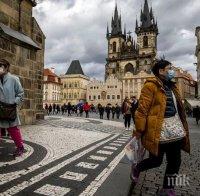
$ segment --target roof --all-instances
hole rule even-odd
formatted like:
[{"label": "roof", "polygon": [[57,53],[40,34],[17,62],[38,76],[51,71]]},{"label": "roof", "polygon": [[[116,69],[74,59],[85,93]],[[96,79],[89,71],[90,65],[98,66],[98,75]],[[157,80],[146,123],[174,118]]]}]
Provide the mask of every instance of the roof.
[{"label": "roof", "polygon": [[7,26],[2,23],[0,23],[0,33],[3,34],[1,33],[5,34],[5,35],[20,41],[26,44],[35,48],[36,49],[40,49],[40,47],[29,37],[19,32],[14,30]]},{"label": "roof", "polygon": [[45,69],[44,70],[44,76],[52,76],[56,77],[58,76],[49,69],[47,68]]},{"label": "roof", "polygon": [[73,60],[70,65],[66,73],[66,75],[78,74],[85,75],[80,64],[79,60]]}]

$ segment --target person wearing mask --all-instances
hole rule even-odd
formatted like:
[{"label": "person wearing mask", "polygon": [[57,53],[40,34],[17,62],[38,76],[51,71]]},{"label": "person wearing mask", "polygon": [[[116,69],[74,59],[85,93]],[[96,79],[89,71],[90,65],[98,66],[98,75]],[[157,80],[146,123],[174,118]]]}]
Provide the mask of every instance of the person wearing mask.
[{"label": "person wearing mask", "polygon": [[24,146],[20,129],[18,126],[21,124],[20,121],[17,109],[18,106],[22,103],[24,95],[24,91],[21,85],[20,81],[18,77],[13,75],[9,72],[10,64],[7,60],[1,58],[0,63],[0,103],[1,107],[0,114],[0,129],[4,128],[5,130],[6,128],[9,133],[16,146],[16,151],[12,154],[15,156],[21,156],[24,152]]},{"label": "person wearing mask", "polygon": [[172,181],[176,180],[176,175],[178,175],[181,163],[181,149],[189,153],[190,153],[189,131],[184,108],[178,88],[175,81],[174,82],[175,73],[170,62],[162,59],[156,62],[152,69],[155,78],[147,79],[141,92],[139,100],[139,104],[135,114],[135,125],[136,129],[133,131],[133,135],[138,139],[140,138],[145,149],[149,151],[149,157],[138,164],[132,166],[131,178],[134,184],[137,184],[140,172],[153,168],[158,167],[162,164],[164,155],[166,154],[167,163],[163,183],[163,187],[159,194],[174,196],[175,195],[174,184]]}]

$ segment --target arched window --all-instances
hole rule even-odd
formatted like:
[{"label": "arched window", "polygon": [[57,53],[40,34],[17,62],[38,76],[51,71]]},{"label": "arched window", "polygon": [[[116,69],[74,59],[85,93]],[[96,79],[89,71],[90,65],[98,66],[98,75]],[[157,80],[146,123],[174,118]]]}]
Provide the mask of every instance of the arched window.
[{"label": "arched window", "polygon": [[145,36],[143,38],[143,45],[144,47],[148,47],[148,38],[149,37]]},{"label": "arched window", "polygon": [[129,72],[134,73],[134,69],[132,63],[131,65],[130,63],[126,65],[124,71],[126,72],[124,73]]},{"label": "arched window", "polygon": [[116,52],[116,42],[113,42],[113,52]]}]

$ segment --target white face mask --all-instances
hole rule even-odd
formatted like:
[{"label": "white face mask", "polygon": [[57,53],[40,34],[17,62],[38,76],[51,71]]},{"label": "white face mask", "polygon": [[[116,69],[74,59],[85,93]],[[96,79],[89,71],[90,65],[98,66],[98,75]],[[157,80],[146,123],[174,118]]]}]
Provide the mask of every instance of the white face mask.
[{"label": "white face mask", "polygon": [[0,67],[0,75],[2,75],[6,72],[5,71],[3,67]]}]

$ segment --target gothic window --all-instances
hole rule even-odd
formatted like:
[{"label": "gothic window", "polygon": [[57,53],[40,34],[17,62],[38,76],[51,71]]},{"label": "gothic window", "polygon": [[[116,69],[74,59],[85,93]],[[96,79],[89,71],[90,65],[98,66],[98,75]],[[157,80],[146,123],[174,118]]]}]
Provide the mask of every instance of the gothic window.
[{"label": "gothic window", "polygon": [[98,99],[101,99],[101,97],[102,96],[98,95]]},{"label": "gothic window", "polygon": [[147,60],[146,61],[145,59],[144,64],[147,65]]},{"label": "gothic window", "polygon": [[130,63],[126,65],[125,68],[125,73],[128,72],[134,73],[134,69],[132,63],[131,65]]},{"label": "gothic window", "polygon": [[113,52],[116,52],[116,42],[113,42]]},{"label": "gothic window", "polygon": [[148,47],[148,38],[149,37],[145,36],[143,38],[143,47]]}]

